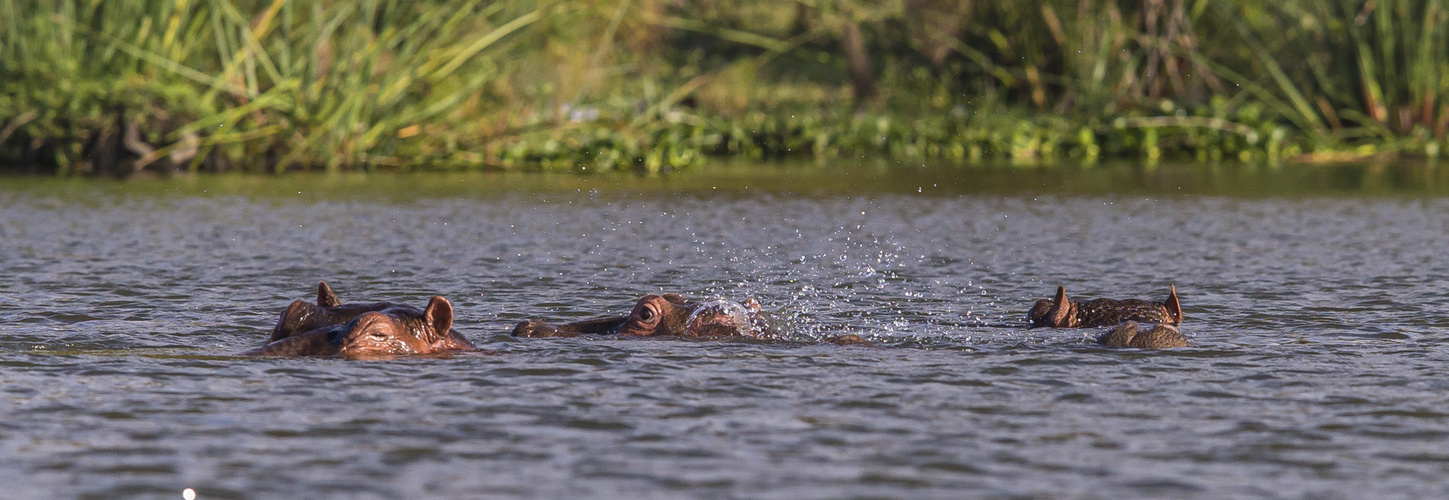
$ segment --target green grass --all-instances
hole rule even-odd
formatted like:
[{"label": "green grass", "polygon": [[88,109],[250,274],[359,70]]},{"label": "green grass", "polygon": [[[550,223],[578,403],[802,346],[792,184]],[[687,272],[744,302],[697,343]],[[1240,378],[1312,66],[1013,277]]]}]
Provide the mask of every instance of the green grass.
[{"label": "green grass", "polygon": [[[1291,0],[1265,3],[1246,0],[1043,0],[1012,2],[809,0],[766,2],[751,0],[531,0],[501,1],[147,0],[26,2],[0,1],[0,165],[45,173],[127,175],[136,171],[257,171],[389,169],[547,169],[656,171],[700,165],[710,156],[838,158],[863,157],[946,162],[1003,161],[1024,165],[1116,159],[1228,161],[1335,160],[1378,154],[1438,155],[1449,128],[1449,14],[1442,0]],[[853,63],[841,46],[849,25],[859,30],[879,98],[857,100],[848,76]]]}]

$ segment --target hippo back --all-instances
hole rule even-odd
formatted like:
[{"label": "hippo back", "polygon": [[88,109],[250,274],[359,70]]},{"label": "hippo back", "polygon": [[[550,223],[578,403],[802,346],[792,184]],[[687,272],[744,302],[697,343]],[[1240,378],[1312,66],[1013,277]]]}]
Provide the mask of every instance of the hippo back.
[{"label": "hippo back", "polygon": [[1138,299],[1115,300],[1111,299],[1096,299],[1075,303],[1076,325],[1080,327],[1089,327],[1115,325],[1130,321],[1164,324],[1172,324],[1176,322],[1168,313],[1162,304]]}]

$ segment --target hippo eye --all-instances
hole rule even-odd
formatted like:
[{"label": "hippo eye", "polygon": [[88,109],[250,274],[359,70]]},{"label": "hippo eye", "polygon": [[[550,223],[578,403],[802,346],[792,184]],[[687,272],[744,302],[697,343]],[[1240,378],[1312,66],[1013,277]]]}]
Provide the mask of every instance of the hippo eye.
[{"label": "hippo eye", "polygon": [[381,340],[388,338],[385,333],[377,331],[369,332],[369,336],[374,339]]},{"label": "hippo eye", "polygon": [[653,308],[645,307],[640,313],[640,318],[645,321],[652,320],[656,315]]}]

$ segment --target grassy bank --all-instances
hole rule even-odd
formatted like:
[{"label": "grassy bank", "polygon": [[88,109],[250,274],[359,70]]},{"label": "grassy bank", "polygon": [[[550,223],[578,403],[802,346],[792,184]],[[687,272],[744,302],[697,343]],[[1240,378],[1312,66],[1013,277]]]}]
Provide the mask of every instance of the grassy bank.
[{"label": "grassy bank", "polygon": [[653,171],[697,165],[708,157],[865,157],[909,161],[1048,163],[1115,159],[1230,161],[1331,161],[1389,154],[1438,156],[1449,127],[1449,39],[1443,0],[1290,0],[1269,5],[1247,0],[1038,0],[1025,2],[810,0],[767,2],[739,0],[558,0],[389,2],[160,0],[0,2],[0,163],[9,168],[72,175],[167,171],[528,168]]}]

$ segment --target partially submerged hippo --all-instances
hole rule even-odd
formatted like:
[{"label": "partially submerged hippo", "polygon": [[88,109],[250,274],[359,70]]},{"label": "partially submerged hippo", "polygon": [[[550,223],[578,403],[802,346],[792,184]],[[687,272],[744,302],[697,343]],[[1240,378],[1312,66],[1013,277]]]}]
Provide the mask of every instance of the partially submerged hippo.
[{"label": "partially submerged hippo", "polygon": [[[388,302],[379,302],[360,304],[343,304],[326,282],[322,281],[318,285],[316,305],[298,299],[284,310],[273,330],[269,342],[276,342],[298,334],[334,326],[343,325],[368,312],[374,312],[399,307],[410,307]],[[449,329],[446,331],[452,342],[473,349],[474,345],[456,331]]]},{"label": "partially submerged hippo", "polygon": [[1134,321],[1128,321],[1122,324],[1098,337],[1097,342],[1101,345],[1109,347],[1124,347],[1146,349],[1161,349],[1187,347],[1191,344],[1174,326],[1163,324],[1158,324],[1148,331],[1142,331],[1141,325]]},{"label": "partially submerged hippo", "polygon": [[1041,299],[1036,302],[1030,310],[1027,318],[1031,327],[1073,328],[1111,326],[1130,321],[1175,325],[1182,323],[1181,306],[1173,285],[1167,299],[1161,303],[1132,299],[1121,300],[1103,299],[1075,302],[1068,301],[1064,286],[1059,286],[1054,300]]},{"label": "partially submerged hippo", "polygon": [[[522,321],[514,328],[512,335],[516,337],[575,337],[583,335],[668,336],[687,338],[715,338],[744,337],[768,340],[785,340],[784,336],[762,312],[760,304],[752,298],[742,304],[722,299],[696,303],[677,294],[651,295],[641,298],[629,315],[596,318],[558,325],[535,320]],[[870,345],[858,335],[845,335],[826,340],[841,345]]]},{"label": "partially submerged hippo", "polygon": [[477,350],[472,345],[451,329],[454,314],[451,302],[440,296],[434,296],[423,310],[407,305],[391,305],[380,310],[363,312],[344,324],[327,326],[288,336],[242,353],[251,356],[323,356],[340,355],[348,358],[437,353]]},{"label": "partially submerged hippo", "polygon": [[515,327],[513,335],[519,337],[573,337],[581,335],[662,336],[704,338],[741,336],[768,339],[779,339],[779,332],[764,317],[758,302],[751,298],[743,304],[722,300],[703,302],[692,301],[676,294],[652,295],[641,298],[629,315],[604,317],[557,325],[535,320],[524,321]]},{"label": "partially submerged hippo", "polygon": [[364,304],[343,304],[326,282],[322,281],[318,285],[316,305],[298,299],[290,304],[282,313],[272,332],[269,342],[280,340],[296,334],[329,326],[345,324],[365,312],[378,311],[397,305],[389,302],[380,302]]}]

